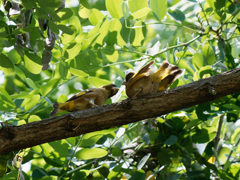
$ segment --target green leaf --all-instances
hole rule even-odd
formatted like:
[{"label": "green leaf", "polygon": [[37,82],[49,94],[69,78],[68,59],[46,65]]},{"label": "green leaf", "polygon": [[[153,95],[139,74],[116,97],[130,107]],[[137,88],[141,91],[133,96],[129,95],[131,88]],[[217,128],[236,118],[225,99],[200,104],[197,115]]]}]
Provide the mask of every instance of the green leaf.
[{"label": "green leaf", "polygon": [[156,19],[159,21],[160,21],[165,17],[167,10],[167,0],[150,0],[150,6]]},{"label": "green leaf", "polygon": [[192,58],[192,62],[195,68],[195,69],[199,69],[204,66],[204,57],[200,52],[199,54],[198,52],[194,54]]},{"label": "green leaf", "polygon": [[82,45],[79,43],[73,43],[71,44],[67,47],[65,52],[64,55],[67,59],[71,59],[77,56],[78,54],[81,50]]},{"label": "green leaf", "polygon": [[239,138],[240,136],[240,127],[237,128],[237,130],[236,128],[234,132],[231,136],[231,141],[230,139],[231,144],[235,144]]},{"label": "green leaf", "polygon": [[26,111],[27,109],[27,111],[31,109],[37,104],[38,104],[39,99],[40,101],[40,96],[41,95],[37,94],[35,95],[31,98],[29,99],[25,106],[24,107]]},{"label": "green leaf", "polygon": [[106,135],[112,132],[117,130],[119,128],[117,127],[108,129],[105,130],[97,131],[89,133],[83,135],[83,138],[87,139],[88,138],[98,135]]},{"label": "green leaf", "polygon": [[[107,179],[112,180],[114,179],[114,177],[118,176],[120,173],[118,172],[121,172],[122,167],[123,163],[124,162],[120,163],[113,168],[109,173],[107,177]],[[120,176],[121,177],[117,178],[115,179],[120,179],[122,177]]]},{"label": "green leaf", "polygon": [[190,171],[192,172],[188,172],[186,173],[188,178],[190,179],[196,177],[201,176],[199,175],[204,174],[204,171]]},{"label": "green leaf", "polygon": [[122,11],[120,7],[121,7],[122,1],[123,0],[113,0],[115,1],[110,0],[106,0],[105,3],[106,3],[106,7],[111,16],[114,18],[121,19],[119,18],[123,17]]},{"label": "green leaf", "polygon": [[[105,50],[103,51],[105,54],[107,59],[111,62],[116,62],[118,60],[119,56],[119,52],[114,50]],[[110,46],[105,47],[107,48]],[[112,49],[114,49],[113,46]],[[111,49],[111,46],[110,47]]]},{"label": "green leaf", "polygon": [[3,72],[7,75],[8,75],[14,72],[14,66],[12,62],[7,56],[2,53],[0,53],[0,60],[1,58],[0,63],[0,67]]},{"label": "green leaf", "polygon": [[240,164],[238,163],[233,163],[235,164],[231,164],[231,167],[230,165],[229,170],[232,175],[233,176],[237,179],[239,179],[240,177],[239,168],[240,170]]},{"label": "green leaf", "polygon": [[166,149],[161,149],[157,154],[157,158],[160,164],[169,164],[171,162],[170,158],[169,153]]},{"label": "green leaf", "polygon": [[172,135],[163,143],[167,145],[172,145],[176,143],[178,141],[178,137],[174,135]]},{"label": "green leaf", "polygon": [[83,77],[87,77],[90,75],[81,70],[70,67],[69,71],[71,71],[69,72],[76,76]]},{"label": "green leaf", "polygon": [[111,150],[111,152],[113,156],[117,156],[118,157],[122,155],[122,150],[118,147],[113,147]]},{"label": "green leaf", "polygon": [[72,16],[69,20],[69,25],[70,27],[74,27],[75,33],[80,33],[82,30],[80,21],[78,17],[76,16]]},{"label": "green leaf", "polygon": [[29,94],[29,92],[22,92],[24,91],[20,92],[20,94],[14,94],[10,96],[14,99],[22,99],[29,98],[33,97],[33,94]]},{"label": "green leaf", "polygon": [[59,10],[58,9],[57,14],[61,20],[61,21],[69,19],[73,14],[72,10],[69,8],[64,8]]},{"label": "green leaf", "polygon": [[206,127],[202,129],[196,132],[197,133],[193,135],[192,138],[192,142],[195,143],[206,143],[213,140],[215,138],[216,132],[216,127]]},{"label": "green leaf", "polygon": [[89,81],[96,87],[99,87],[103,85],[111,84],[111,82],[107,80],[98,78],[99,77],[89,77]]},{"label": "green leaf", "polygon": [[130,180],[145,180],[145,171],[143,170],[138,170],[134,172],[131,177]]},{"label": "green leaf", "polygon": [[31,115],[28,119],[28,123],[35,122],[36,121],[40,121],[41,119],[39,116],[35,115]]},{"label": "green leaf", "polygon": [[177,53],[174,55],[177,57],[191,57],[194,55],[189,51],[181,51]]},{"label": "green leaf", "polygon": [[129,17],[130,16],[130,12],[129,8],[127,4],[127,2],[123,1],[121,5],[122,12],[125,19]]},{"label": "green leaf", "polygon": [[43,8],[49,7],[54,8],[59,8],[61,6],[62,2],[61,0],[49,0],[45,1],[39,1],[40,6]]},{"label": "green leaf", "polygon": [[21,57],[15,49],[13,49],[9,52],[8,56],[9,58],[13,63],[14,64],[18,64],[22,61]]},{"label": "green leaf", "polygon": [[168,9],[168,12],[169,14],[176,22],[181,23],[185,20],[185,16],[183,12],[181,10],[177,9],[174,10]]},{"label": "green leaf", "polygon": [[236,110],[240,110],[240,107],[235,104],[223,104],[223,107],[230,109]]},{"label": "green leaf", "polygon": [[203,68],[202,66],[198,72],[198,78],[203,78],[204,76],[204,75],[208,74],[213,75],[213,69],[209,66],[204,66]]},{"label": "green leaf", "polygon": [[96,143],[103,135],[97,135],[93,136],[89,138],[87,138],[83,136],[83,138],[80,143],[79,146],[80,147],[90,147]]},{"label": "green leaf", "polygon": [[38,74],[40,73],[42,69],[42,64],[41,66],[42,61],[40,57],[35,55],[36,54],[25,53],[24,56],[24,60],[25,66],[29,72],[30,72],[34,74]]},{"label": "green leaf", "polygon": [[145,155],[139,162],[137,166],[137,170],[138,170],[142,169],[150,157],[151,155],[151,153],[149,153]]},{"label": "green leaf", "polygon": [[89,21],[95,26],[97,23],[98,25],[98,22],[102,20],[104,17],[105,16],[101,13],[103,12],[101,12],[97,9],[93,8],[92,11],[91,16],[90,14]]},{"label": "green leaf", "polygon": [[145,7],[145,8],[139,10],[131,14],[128,18],[129,19],[139,19],[145,16],[147,16],[148,12],[149,14],[150,8],[149,7]]},{"label": "green leaf", "polygon": [[57,25],[53,22],[50,20],[48,21],[48,25],[52,32],[53,32],[58,35],[59,33],[59,29]]},{"label": "green leaf", "polygon": [[0,100],[4,103],[0,104],[5,107],[7,109],[11,109],[15,107],[15,105],[12,99],[5,89],[4,90],[1,86],[0,89]]},{"label": "green leaf", "polygon": [[43,85],[41,88],[41,92],[42,96],[46,96],[53,88],[54,87],[56,87],[58,82],[59,82],[59,79],[54,78],[52,79],[51,80],[46,83],[48,84]]},{"label": "green leaf", "polygon": [[26,78],[26,81],[29,86],[33,89],[38,89],[38,88],[32,79],[28,78]]},{"label": "green leaf", "polygon": [[30,0],[21,0],[23,4],[23,6],[27,9],[32,9],[34,6],[35,2],[34,2]]},{"label": "green leaf", "polygon": [[82,6],[79,12],[79,16],[84,19],[88,18],[91,14],[92,12],[92,8],[90,4],[89,4],[87,0],[81,0],[81,4]]},{"label": "green leaf", "polygon": [[73,35],[74,34],[74,30],[69,26],[66,26],[62,24],[58,24],[60,25],[57,25],[60,30],[64,33],[68,34],[69,35]]},{"label": "green leaf", "polygon": [[214,65],[215,59],[215,55],[213,50],[210,44],[209,43],[205,43],[202,49],[202,52],[205,59],[207,60],[208,64],[212,65],[213,63]]},{"label": "green leaf", "polygon": [[22,27],[24,28],[19,28],[13,31],[13,32],[11,33],[15,35],[22,34],[26,33],[31,32],[32,28],[31,30],[31,27]]},{"label": "green leaf", "polygon": [[133,13],[137,11],[146,7],[148,7],[148,3],[147,0],[128,0],[128,3],[130,11]]},{"label": "green leaf", "polygon": [[96,158],[100,158],[105,156],[109,153],[105,150],[100,148],[85,148],[83,149],[82,149],[76,152],[75,157],[80,159],[82,160],[86,160]]},{"label": "green leaf", "polygon": [[210,7],[212,7],[214,10],[215,8],[219,10],[226,5],[226,0],[206,0]]},{"label": "green leaf", "polygon": [[144,42],[146,35],[146,27],[144,22],[140,21],[139,21],[134,25],[134,29],[131,30],[130,37],[130,43],[134,46],[142,46]]},{"label": "green leaf", "polygon": [[[114,46],[112,45],[116,44],[120,46],[122,46],[126,45],[126,43],[123,39],[120,33],[120,31],[122,27],[122,26],[121,22],[117,19],[112,19],[109,23],[110,25],[108,30],[109,30],[108,34],[106,35],[105,40],[108,46]],[[114,62],[117,60],[111,60],[111,58],[108,58],[110,61]],[[117,53],[113,51],[110,53],[115,53],[115,54]],[[109,49],[113,49],[115,48],[111,48]],[[102,31],[102,28],[101,29]],[[118,53],[117,54],[118,56]]]},{"label": "green leaf", "polygon": [[209,115],[208,111],[211,110],[211,106],[209,102],[206,103],[200,104],[199,104],[196,109],[196,113],[199,119],[202,120],[207,120],[210,115]]}]

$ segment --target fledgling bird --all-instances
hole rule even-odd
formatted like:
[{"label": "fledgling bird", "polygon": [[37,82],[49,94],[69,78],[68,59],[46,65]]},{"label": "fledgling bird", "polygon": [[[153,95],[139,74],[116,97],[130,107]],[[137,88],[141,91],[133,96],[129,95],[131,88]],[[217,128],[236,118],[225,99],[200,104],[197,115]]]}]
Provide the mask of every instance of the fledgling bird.
[{"label": "fledgling bird", "polygon": [[54,115],[64,111],[68,111],[70,112],[74,111],[88,109],[97,106],[104,105],[107,99],[115,95],[118,91],[119,90],[117,86],[113,84],[109,84],[111,85],[104,85],[98,88],[93,88],[87,89],[75,95],[65,102],[63,103],[54,102],[53,104],[53,108],[54,108],[50,115],[50,117],[54,116]]},{"label": "fledgling bird", "polygon": [[150,66],[155,62],[153,61],[152,61],[146,65],[141,68],[137,73],[131,72],[127,74],[123,83],[121,84],[126,86],[126,93],[129,98],[141,97],[146,95],[149,94],[154,93],[165,90],[166,89],[182,74],[182,70],[180,70],[178,66],[172,65],[170,64],[165,60],[157,71],[152,74],[149,74],[152,72],[152,68]]}]

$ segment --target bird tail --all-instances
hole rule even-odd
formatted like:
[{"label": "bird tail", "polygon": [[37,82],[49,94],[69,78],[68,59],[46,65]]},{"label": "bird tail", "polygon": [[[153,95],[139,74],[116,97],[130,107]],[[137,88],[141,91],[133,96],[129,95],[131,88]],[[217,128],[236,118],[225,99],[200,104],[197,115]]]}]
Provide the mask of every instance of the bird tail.
[{"label": "bird tail", "polygon": [[155,73],[150,76],[153,81],[156,82],[160,82],[168,73],[169,75],[169,66],[171,66],[167,61],[163,61],[162,65],[161,66]]},{"label": "bird tail", "polygon": [[54,115],[59,113],[65,110],[60,109],[68,103],[69,102],[62,103],[54,102],[53,105],[53,110],[50,114],[50,117],[54,116]]},{"label": "bird tail", "polygon": [[182,73],[182,69],[181,71],[178,66],[172,66],[172,64],[168,71],[168,74],[163,77],[164,78],[160,81],[158,91],[162,91],[168,88]]}]

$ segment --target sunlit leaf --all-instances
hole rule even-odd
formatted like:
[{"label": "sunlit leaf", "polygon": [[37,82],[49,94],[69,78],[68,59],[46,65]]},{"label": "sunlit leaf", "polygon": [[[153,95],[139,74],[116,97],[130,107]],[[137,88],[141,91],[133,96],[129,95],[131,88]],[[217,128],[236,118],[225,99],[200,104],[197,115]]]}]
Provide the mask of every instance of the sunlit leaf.
[{"label": "sunlit leaf", "polygon": [[160,21],[165,17],[167,10],[167,0],[150,0],[150,6],[156,19],[159,21]]},{"label": "sunlit leaf", "polygon": [[79,145],[81,147],[90,147],[96,143],[103,135],[97,135],[93,136],[89,138],[87,138],[83,137]]},{"label": "sunlit leaf", "polygon": [[206,127],[202,129],[197,131],[196,134],[193,135],[192,138],[193,143],[206,143],[214,139],[214,138],[216,134],[216,127]]},{"label": "sunlit leaf", "polygon": [[75,32],[76,33],[80,33],[81,31],[81,27],[82,29],[81,24],[79,18],[76,16],[72,16],[69,20],[69,26],[74,26],[75,30],[74,28]]},{"label": "sunlit leaf", "polygon": [[0,88],[0,97],[2,101],[4,101],[1,105],[5,106],[7,108],[14,108],[15,106],[15,105],[11,97],[7,92],[6,90],[1,87]]},{"label": "sunlit leaf", "polygon": [[25,66],[29,72],[33,73],[34,74],[39,74],[41,72],[42,68],[42,61],[40,57],[35,55],[35,54],[26,53],[25,55],[24,53],[24,58]]},{"label": "sunlit leaf", "polygon": [[84,18],[84,19],[89,17],[90,16],[92,12],[92,8],[90,4],[89,4],[87,0],[81,0],[81,4],[82,6],[79,12],[79,16],[82,18]]},{"label": "sunlit leaf", "polygon": [[98,78],[96,77],[89,77],[89,81],[96,87],[99,87],[103,85],[110,84],[111,84],[111,82],[107,80]]},{"label": "sunlit leaf", "polygon": [[92,11],[91,16],[90,14],[89,21],[94,25],[95,25],[101,20],[105,17],[104,16],[98,9],[93,8]]},{"label": "sunlit leaf", "polygon": [[84,72],[85,71],[80,70],[70,67],[69,71],[74,75],[77,76],[82,77],[86,77],[90,75]]},{"label": "sunlit leaf", "polygon": [[226,0],[206,0],[209,5],[214,9],[215,9],[215,8],[219,10],[223,7],[225,6],[226,2]]},{"label": "sunlit leaf", "polygon": [[204,56],[200,53],[195,53],[192,58],[192,62],[195,68],[198,69],[199,69],[204,66]]},{"label": "sunlit leaf", "polygon": [[139,10],[131,14],[128,18],[129,19],[137,19],[142,18],[142,17],[147,15],[149,13],[150,9],[149,7],[145,7],[145,8]]},{"label": "sunlit leaf", "polygon": [[134,26],[135,26],[135,28],[131,30],[130,37],[130,43],[134,46],[142,46],[142,45],[144,42],[146,35],[146,27],[144,22],[140,21],[136,22]]},{"label": "sunlit leaf", "polygon": [[39,116],[35,115],[31,115],[28,119],[28,123],[35,122],[36,121],[40,121],[41,119]]},{"label": "sunlit leaf", "polygon": [[128,0],[129,10],[130,8],[131,13],[133,13],[137,11],[146,7],[148,7],[148,4],[147,0]]},{"label": "sunlit leaf", "polygon": [[14,67],[12,62],[7,56],[2,53],[0,53],[0,60],[1,58],[0,63],[0,68],[4,73],[8,75],[14,72]]},{"label": "sunlit leaf", "polygon": [[215,60],[215,54],[212,48],[209,43],[205,43],[203,47],[202,48],[203,55],[209,65],[210,65],[214,64]]},{"label": "sunlit leaf", "polygon": [[86,148],[82,149],[76,152],[75,157],[80,159],[85,160],[96,158],[100,158],[105,156],[109,153],[105,150],[100,148]]},{"label": "sunlit leaf", "polygon": [[106,7],[108,11],[113,18],[115,18],[119,19],[123,16],[121,8],[120,9],[122,2],[122,0],[113,0],[115,1],[110,0],[106,0]]},{"label": "sunlit leaf", "polygon": [[24,110],[29,110],[33,108],[36,104],[38,104],[39,99],[40,101],[40,96],[41,95],[37,94],[35,95],[31,98],[29,100],[24,107],[26,109]]},{"label": "sunlit leaf", "polygon": [[121,5],[122,12],[125,19],[129,17],[130,15],[130,11],[128,6],[126,2],[124,0]]},{"label": "sunlit leaf", "polygon": [[46,83],[48,84],[46,84],[41,87],[41,93],[44,97],[45,96],[54,88],[52,87],[55,87],[59,81],[59,79],[51,79],[51,80]]}]

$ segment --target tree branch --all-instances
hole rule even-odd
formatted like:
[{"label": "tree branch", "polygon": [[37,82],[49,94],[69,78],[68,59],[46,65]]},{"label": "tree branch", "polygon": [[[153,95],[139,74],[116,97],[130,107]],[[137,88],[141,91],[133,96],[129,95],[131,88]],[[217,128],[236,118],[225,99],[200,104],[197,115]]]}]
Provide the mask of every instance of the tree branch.
[{"label": "tree branch", "polygon": [[147,96],[142,98],[132,99],[128,99],[118,103],[96,107],[91,109],[69,113],[56,117],[44,119],[41,121],[34,122],[19,126],[7,127],[2,127],[0,130],[0,154],[6,153],[11,151],[18,150],[52,141],[66,138],[76,136],[94,131],[97,131],[130,123],[146,119],[163,115],[175,111],[219,98],[223,96],[235,93],[240,91],[240,68],[238,68],[224,73],[181,86],[165,91]]}]

